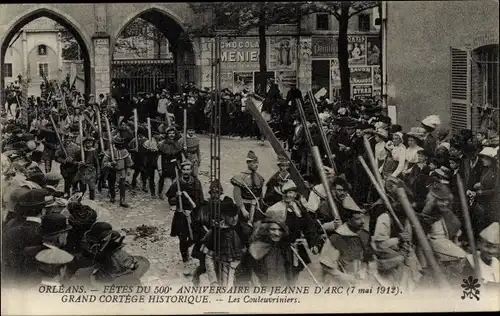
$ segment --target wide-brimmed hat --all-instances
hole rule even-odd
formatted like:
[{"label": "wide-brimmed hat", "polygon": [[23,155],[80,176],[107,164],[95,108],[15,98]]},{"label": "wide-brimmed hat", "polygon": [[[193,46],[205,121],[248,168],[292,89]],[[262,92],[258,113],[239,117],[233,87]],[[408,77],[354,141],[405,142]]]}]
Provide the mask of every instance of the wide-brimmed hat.
[{"label": "wide-brimmed hat", "polygon": [[146,140],[143,145],[143,147],[147,150],[153,151],[157,151],[158,149],[158,144],[155,138],[152,138],[150,142],[150,140]]},{"label": "wide-brimmed hat", "polygon": [[485,241],[492,244],[496,245],[500,245],[500,225],[498,222],[494,222],[486,228],[480,233],[480,237]]},{"label": "wide-brimmed hat", "polygon": [[466,257],[467,253],[460,247],[454,243],[450,240],[445,238],[441,238],[437,239],[429,239],[430,244],[435,253],[438,260],[441,261],[452,261],[462,259]]},{"label": "wide-brimmed hat", "polygon": [[94,274],[96,281],[105,283],[110,282],[114,284],[129,284],[131,285],[140,284],[140,278],[149,270],[150,264],[149,260],[141,256],[133,256],[129,254],[122,248],[120,248],[104,258],[103,262],[100,263],[100,268]]},{"label": "wide-brimmed hat", "polygon": [[114,144],[124,144],[124,140],[123,138],[119,136],[115,136],[113,139]]},{"label": "wide-brimmed hat", "polygon": [[171,131],[172,131],[176,132],[176,128],[174,126],[170,126],[165,129],[165,134],[167,134]]},{"label": "wide-brimmed hat", "polygon": [[97,243],[101,240],[101,236],[106,233],[113,230],[112,226],[109,223],[105,222],[95,222],[92,226],[88,231],[84,233],[84,239],[87,241],[91,243]]},{"label": "wide-brimmed hat", "polygon": [[441,121],[438,115],[432,115],[428,116],[421,121],[421,124],[425,127],[435,130],[437,127],[441,125]]},{"label": "wide-brimmed hat", "polygon": [[493,159],[497,158],[498,152],[499,147],[494,148],[492,147],[484,147],[479,154],[479,155],[483,156]]},{"label": "wide-brimmed hat", "polygon": [[408,133],[407,134],[408,137],[412,137],[420,141],[422,141],[425,137],[426,132],[424,128],[420,127],[412,127]]},{"label": "wide-brimmed hat", "polygon": [[51,213],[46,215],[42,218],[41,229],[43,236],[50,236],[62,233],[69,231],[73,227],[68,223],[68,219],[63,215],[59,213]]},{"label": "wide-brimmed hat", "polygon": [[75,226],[87,226],[89,227],[95,223],[97,219],[97,212],[90,207],[86,205],[82,205],[78,203],[71,203],[75,205],[68,206],[68,210],[70,214],[68,221],[70,225]]},{"label": "wide-brimmed hat", "polygon": [[351,196],[347,195],[343,200],[342,202],[342,206],[343,208],[352,212],[356,212],[365,213],[366,211],[360,208],[356,203]]},{"label": "wide-brimmed hat", "polygon": [[452,193],[448,186],[444,184],[440,183],[435,183],[430,187],[429,192],[431,195],[437,199],[442,200],[448,200],[452,198]]},{"label": "wide-brimmed hat", "polygon": [[389,135],[387,130],[386,130],[382,128],[379,128],[375,130],[374,134],[379,136],[385,140],[387,140]]}]

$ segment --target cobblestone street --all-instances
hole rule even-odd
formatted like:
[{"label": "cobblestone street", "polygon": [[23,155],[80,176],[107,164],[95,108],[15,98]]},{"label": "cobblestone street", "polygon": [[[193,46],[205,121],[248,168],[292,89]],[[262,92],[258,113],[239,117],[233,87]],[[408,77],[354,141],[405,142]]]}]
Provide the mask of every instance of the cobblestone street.
[{"label": "cobblestone street", "polygon": [[[97,196],[97,204],[101,206],[99,221],[107,221],[116,228],[124,231],[133,230],[142,225],[157,227],[157,231],[148,237],[137,238],[133,235],[127,235],[125,240],[127,244],[126,248],[131,254],[145,256],[151,261],[151,268],[143,278],[143,283],[158,284],[167,282],[171,284],[190,284],[191,280],[182,275],[183,267],[181,258],[178,248],[178,239],[170,236],[170,228],[173,215],[166,200],[152,199],[149,194],[137,189],[127,191],[130,209],[125,209],[118,206],[118,202],[111,204],[107,196],[107,190],[103,190],[101,194]],[[259,172],[267,179],[277,170],[276,161],[276,155],[268,143],[262,146],[258,140],[221,138],[221,181],[225,194],[232,196],[232,186],[230,182],[231,177],[238,172],[246,169],[245,159],[248,151],[253,150],[260,159]],[[200,139],[201,160],[200,177],[204,190],[205,197],[207,197],[210,178],[210,137],[202,135]],[[193,269],[199,261],[193,259]],[[206,279],[202,276],[202,284]]]}]

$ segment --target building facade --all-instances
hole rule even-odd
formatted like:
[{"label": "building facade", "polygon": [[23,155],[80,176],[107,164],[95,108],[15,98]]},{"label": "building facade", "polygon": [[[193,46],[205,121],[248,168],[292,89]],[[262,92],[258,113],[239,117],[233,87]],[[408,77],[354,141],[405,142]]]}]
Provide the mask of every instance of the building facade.
[{"label": "building facade", "polygon": [[483,107],[487,104],[498,110],[498,88],[499,2],[494,0],[484,1],[443,1],[409,2],[390,1],[386,3],[387,13],[387,90],[389,106],[396,106],[398,124],[409,128],[416,125],[424,117],[431,114],[439,114],[444,128],[451,128],[456,131],[464,128],[476,131],[485,122],[481,119]]}]

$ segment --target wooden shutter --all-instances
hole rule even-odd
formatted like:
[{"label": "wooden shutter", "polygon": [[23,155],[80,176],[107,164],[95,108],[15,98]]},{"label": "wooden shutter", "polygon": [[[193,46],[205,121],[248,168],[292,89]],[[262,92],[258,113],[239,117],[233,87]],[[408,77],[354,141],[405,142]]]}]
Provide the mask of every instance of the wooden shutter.
[{"label": "wooden shutter", "polygon": [[457,132],[462,129],[471,129],[471,64],[470,51],[451,47],[450,51],[451,59],[451,127],[453,132]]}]

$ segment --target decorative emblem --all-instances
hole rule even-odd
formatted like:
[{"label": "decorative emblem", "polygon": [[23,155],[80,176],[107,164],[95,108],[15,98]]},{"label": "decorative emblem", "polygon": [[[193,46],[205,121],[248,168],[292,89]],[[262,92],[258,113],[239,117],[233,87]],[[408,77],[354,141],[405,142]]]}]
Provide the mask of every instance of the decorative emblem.
[{"label": "decorative emblem", "polygon": [[481,287],[481,284],[479,284],[478,279],[471,276],[469,276],[468,279],[463,279],[463,283],[461,286],[463,289],[463,294],[461,297],[462,301],[466,298],[472,299],[476,298],[477,302],[478,301],[480,300],[479,296],[480,292],[479,288]]}]

